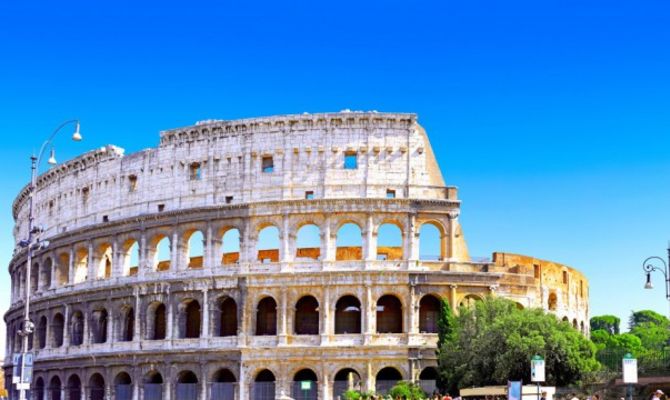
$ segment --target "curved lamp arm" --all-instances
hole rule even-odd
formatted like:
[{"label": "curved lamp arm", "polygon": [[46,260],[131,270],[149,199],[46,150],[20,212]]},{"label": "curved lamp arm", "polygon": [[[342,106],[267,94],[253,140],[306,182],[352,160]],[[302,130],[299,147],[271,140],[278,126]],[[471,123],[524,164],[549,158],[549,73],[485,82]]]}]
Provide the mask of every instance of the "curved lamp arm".
[{"label": "curved lamp arm", "polygon": [[[75,135],[79,134],[79,119],[71,119],[73,120],[68,120],[64,122],[59,125],[42,145],[38,154],[35,160],[36,166],[39,167],[40,162],[44,152],[46,148],[52,141],[58,132],[64,127],[72,123],[76,123],[76,130]],[[34,184],[34,182],[31,183]]]},{"label": "curved lamp arm", "polygon": [[[667,265],[666,261],[661,258],[656,256],[651,256],[653,257],[649,257],[643,261],[643,270],[648,273],[654,271],[658,271],[662,272],[666,279],[668,278]],[[663,265],[663,269],[653,264],[652,261],[659,261]]]}]

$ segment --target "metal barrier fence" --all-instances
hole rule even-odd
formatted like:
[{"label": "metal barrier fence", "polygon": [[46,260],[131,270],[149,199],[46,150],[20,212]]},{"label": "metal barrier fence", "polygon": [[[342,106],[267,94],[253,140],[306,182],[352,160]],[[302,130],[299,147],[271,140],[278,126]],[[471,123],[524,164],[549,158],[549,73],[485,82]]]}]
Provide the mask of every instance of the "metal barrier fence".
[{"label": "metal barrier fence", "polygon": [[198,393],[199,385],[196,383],[177,383],[176,388],[176,398],[180,400],[198,400]]},{"label": "metal barrier fence", "polygon": [[235,400],[235,383],[212,383],[210,389],[210,400]]},{"label": "metal barrier fence", "polygon": [[124,384],[117,384],[116,386],[115,384],[114,395],[114,399],[117,400],[132,400],[133,396],[133,390],[132,385]]},{"label": "metal barrier fence", "polygon": [[375,390],[377,394],[382,394],[384,395],[388,393],[399,381],[395,380],[378,380],[376,383]]},{"label": "metal barrier fence", "polygon": [[[670,371],[670,350],[655,351],[639,355],[636,357],[638,361],[638,374],[641,376],[652,376],[660,374],[668,374]],[[622,369],[622,360],[627,351],[599,351],[596,356],[597,359],[603,366],[611,371],[620,372]]]},{"label": "metal barrier fence", "polygon": [[252,400],[275,400],[275,382],[256,382],[251,384],[251,388]]},{"label": "metal barrier fence", "polygon": [[144,400],[163,400],[163,384],[144,384]]},{"label": "metal barrier fence", "polygon": [[317,400],[318,396],[318,389],[317,382],[310,381],[309,388],[303,386],[303,382],[292,382],[292,391],[291,396],[296,400]]}]

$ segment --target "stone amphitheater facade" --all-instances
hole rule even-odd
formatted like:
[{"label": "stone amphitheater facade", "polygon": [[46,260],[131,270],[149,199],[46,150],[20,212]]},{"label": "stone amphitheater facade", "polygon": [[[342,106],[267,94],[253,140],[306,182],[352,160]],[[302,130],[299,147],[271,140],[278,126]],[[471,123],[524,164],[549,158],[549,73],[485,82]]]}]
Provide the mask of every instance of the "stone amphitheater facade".
[{"label": "stone amphitheater facade", "polygon": [[[35,358],[32,399],[274,399],[283,393],[298,398],[333,400],[348,387],[384,391],[398,379],[417,381],[430,391],[435,379],[436,320],[440,299],[446,299],[454,309],[490,295],[512,299],[522,307],[543,307],[588,335],[588,281],[580,272],[564,265],[515,254],[494,253],[491,260],[471,260],[459,222],[460,203],[456,187],[446,186],[427,136],[413,113],[342,112],[279,116],[230,121],[204,121],[193,126],[161,132],[159,146],[128,155],[121,148],[110,145],[82,155],[39,176],[35,196],[35,218],[51,246],[35,254],[29,291],[36,331],[30,341]],[[27,235],[28,189],[24,188],[13,203],[16,249],[9,266],[12,285],[10,310],[5,314],[7,341],[5,364],[8,386],[12,380],[12,353],[20,350],[19,330],[25,297],[26,253],[17,243]]]}]

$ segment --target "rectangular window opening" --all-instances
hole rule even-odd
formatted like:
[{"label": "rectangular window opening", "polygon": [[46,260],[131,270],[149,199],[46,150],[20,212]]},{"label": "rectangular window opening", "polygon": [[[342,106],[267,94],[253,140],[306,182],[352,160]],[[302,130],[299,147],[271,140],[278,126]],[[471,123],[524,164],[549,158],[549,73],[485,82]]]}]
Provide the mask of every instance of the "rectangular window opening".
[{"label": "rectangular window opening", "polygon": [[226,196],[225,199],[225,203],[227,204],[231,204],[233,200],[233,196]]},{"label": "rectangular window opening", "polygon": [[201,180],[201,174],[202,172],[200,163],[192,163],[190,166],[190,180]]},{"label": "rectangular window opening", "polygon": [[541,275],[540,265],[536,264],[534,264],[534,278],[536,279],[540,279]]},{"label": "rectangular window opening", "polygon": [[396,191],[394,190],[388,189],[386,192],[386,198],[392,198],[390,199],[396,198]]},{"label": "rectangular window opening", "polygon": [[109,222],[109,217],[107,215],[103,215],[102,220],[102,221],[106,223],[107,222]]},{"label": "rectangular window opening", "polygon": [[158,204],[158,207],[157,205],[158,212],[163,212],[165,209],[165,204]]},{"label": "rectangular window opening", "polygon": [[137,187],[137,176],[133,175],[131,175],[128,177],[129,181],[129,192],[133,192],[136,191]]},{"label": "rectangular window opening", "polygon": [[274,170],[273,157],[271,156],[264,156],[262,159],[262,172],[267,173],[272,173]]},{"label": "rectangular window opening", "polygon": [[563,271],[563,284],[567,285],[568,283],[568,275],[567,271]]},{"label": "rectangular window opening", "polygon": [[357,161],[357,153],[355,152],[346,152],[344,158],[344,169],[356,169],[358,168]]},{"label": "rectangular window opening", "polygon": [[312,200],[310,199],[314,199],[314,192],[312,191],[306,191],[305,194],[305,199]]}]

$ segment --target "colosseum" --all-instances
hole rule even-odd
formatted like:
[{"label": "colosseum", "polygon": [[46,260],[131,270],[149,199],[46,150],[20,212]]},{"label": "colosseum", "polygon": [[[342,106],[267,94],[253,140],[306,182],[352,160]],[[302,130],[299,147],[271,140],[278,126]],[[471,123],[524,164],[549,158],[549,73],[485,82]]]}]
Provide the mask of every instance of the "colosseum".
[{"label": "colosseum", "polygon": [[[202,121],[193,126],[161,132],[159,146],[124,156],[124,149],[111,145],[88,152],[39,176],[34,196],[35,223],[44,226],[43,236],[51,245],[35,252],[31,266],[18,242],[28,234],[29,187],[23,189],[13,203],[15,250],[9,268],[12,283],[11,306],[5,316],[7,331],[5,366],[8,388],[14,397],[11,354],[21,350],[20,327],[25,296],[29,293],[35,330],[29,342],[35,357],[32,400],[127,399],[139,400],[274,399],[286,395],[298,399],[334,400],[350,387],[382,393],[399,380],[415,381],[431,392],[436,382],[436,320],[441,299],[446,299],[455,311],[487,296],[501,296],[517,302],[520,307],[541,307],[588,334],[588,281],[580,272],[567,266],[522,255],[495,252],[491,259],[470,259],[460,221],[457,188],[445,184],[427,135],[412,113],[347,112],[291,115],[228,121]],[[32,274],[26,285],[27,267]]]}]

